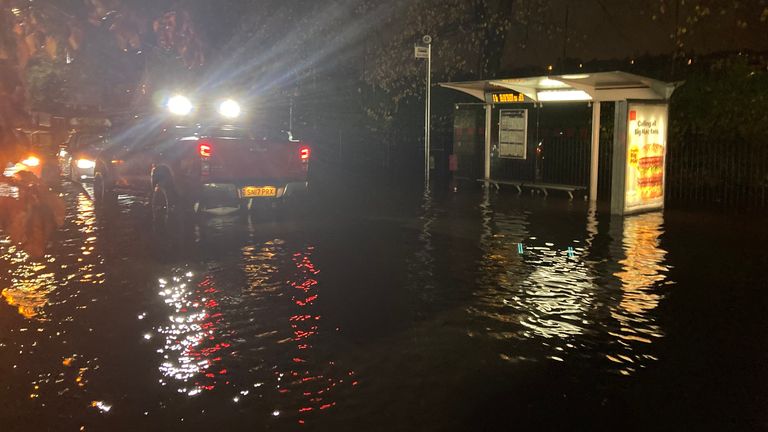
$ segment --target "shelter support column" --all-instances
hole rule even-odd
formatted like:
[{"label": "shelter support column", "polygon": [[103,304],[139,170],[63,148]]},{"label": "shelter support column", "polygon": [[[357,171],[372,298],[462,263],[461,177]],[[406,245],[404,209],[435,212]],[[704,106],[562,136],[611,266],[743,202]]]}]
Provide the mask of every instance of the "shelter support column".
[{"label": "shelter support column", "polygon": [[492,110],[493,106],[490,104],[485,104],[485,129],[484,156],[484,179],[487,183],[491,178],[491,134],[492,126],[491,128],[492,118]]},{"label": "shelter support column", "polygon": [[628,105],[627,101],[616,101],[615,106],[612,170],[611,189],[611,215],[623,215],[625,206],[626,182],[627,144],[627,127]]},{"label": "shelter support column", "polygon": [[589,193],[589,198],[590,202],[597,202],[598,183],[599,163],[600,124],[601,110],[601,102],[592,102],[592,123],[591,146],[590,184]]}]

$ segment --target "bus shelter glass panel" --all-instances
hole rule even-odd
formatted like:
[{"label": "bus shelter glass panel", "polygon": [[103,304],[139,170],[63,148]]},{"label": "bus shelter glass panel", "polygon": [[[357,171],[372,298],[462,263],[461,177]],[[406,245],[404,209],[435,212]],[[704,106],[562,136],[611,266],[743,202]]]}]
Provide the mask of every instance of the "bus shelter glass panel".
[{"label": "bus shelter glass panel", "polygon": [[453,152],[456,158],[455,175],[457,179],[474,181],[483,178],[485,131],[485,110],[483,105],[459,105],[454,113],[453,142]]},{"label": "bus shelter glass panel", "polygon": [[[507,105],[494,110],[492,121],[492,145],[491,176],[492,180],[529,184],[546,184],[584,187],[588,185],[590,161],[590,129],[591,107],[585,103],[570,103],[568,104],[546,104],[542,107],[528,104],[511,107]],[[522,117],[526,118],[524,132],[520,126]]]}]

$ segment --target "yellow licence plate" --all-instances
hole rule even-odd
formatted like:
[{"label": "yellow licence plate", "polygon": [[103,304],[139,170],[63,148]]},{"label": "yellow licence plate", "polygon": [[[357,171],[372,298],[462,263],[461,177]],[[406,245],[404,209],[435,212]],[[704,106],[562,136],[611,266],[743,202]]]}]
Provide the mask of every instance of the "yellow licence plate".
[{"label": "yellow licence plate", "polygon": [[246,186],[241,188],[241,197],[245,198],[260,197],[275,197],[277,193],[276,187],[272,186]]}]

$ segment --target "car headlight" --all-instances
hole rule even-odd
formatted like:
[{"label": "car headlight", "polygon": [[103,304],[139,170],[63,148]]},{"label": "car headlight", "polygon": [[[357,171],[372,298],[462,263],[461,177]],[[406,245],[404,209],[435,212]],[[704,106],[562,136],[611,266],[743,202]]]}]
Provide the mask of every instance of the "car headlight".
[{"label": "car headlight", "polygon": [[95,168],[95,161],[87,159],[79,159],[76,164],[78,168],[83,169],[90,169]]},{"label": "car headlight", "polygon": [[40,159],[34,156],[29,156],[29,157],[25,159],[20,163],[28,167],[36,167],[40,165]]},{"label": "car headlight", "polygon": [[191,113],[193,106],[191,102],[187,97],[180,95],[176,95],[169,98],[167,104],[167,108],[172,114],[181,116],[185,116]]},{"label": "car headlight", "polygon": [[231,99],[227,99],[220,104],[218,110],[221,115],[227,118],[233,119],[239,117],[241,112],[241,108],[239,103]]}]

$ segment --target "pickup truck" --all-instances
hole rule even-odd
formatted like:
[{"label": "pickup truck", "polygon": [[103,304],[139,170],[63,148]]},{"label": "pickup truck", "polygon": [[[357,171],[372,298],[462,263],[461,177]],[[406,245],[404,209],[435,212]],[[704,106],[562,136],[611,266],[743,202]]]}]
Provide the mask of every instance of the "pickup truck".
[{"label": "pickup truck", "polygon": [[113,145],[100,153],[95,161],[94,182],[94,199],[97,209],[116,204],[118,192],[149,197],[154,224],[166,225],[176,216],[187,211],[198,212],[211,208],[234,207],[251,209],[255,203],[266,201],[276,202],[303,195],[308,191],[308,177],[311,149],[305,143],[291,139],[289,135],[268,137],[258,135],[246,128],[231,126],[217,126],[209,127],[172,125],[148,133],[142,132],[143,138],[132,141],[122,139],[113,141]]}]

